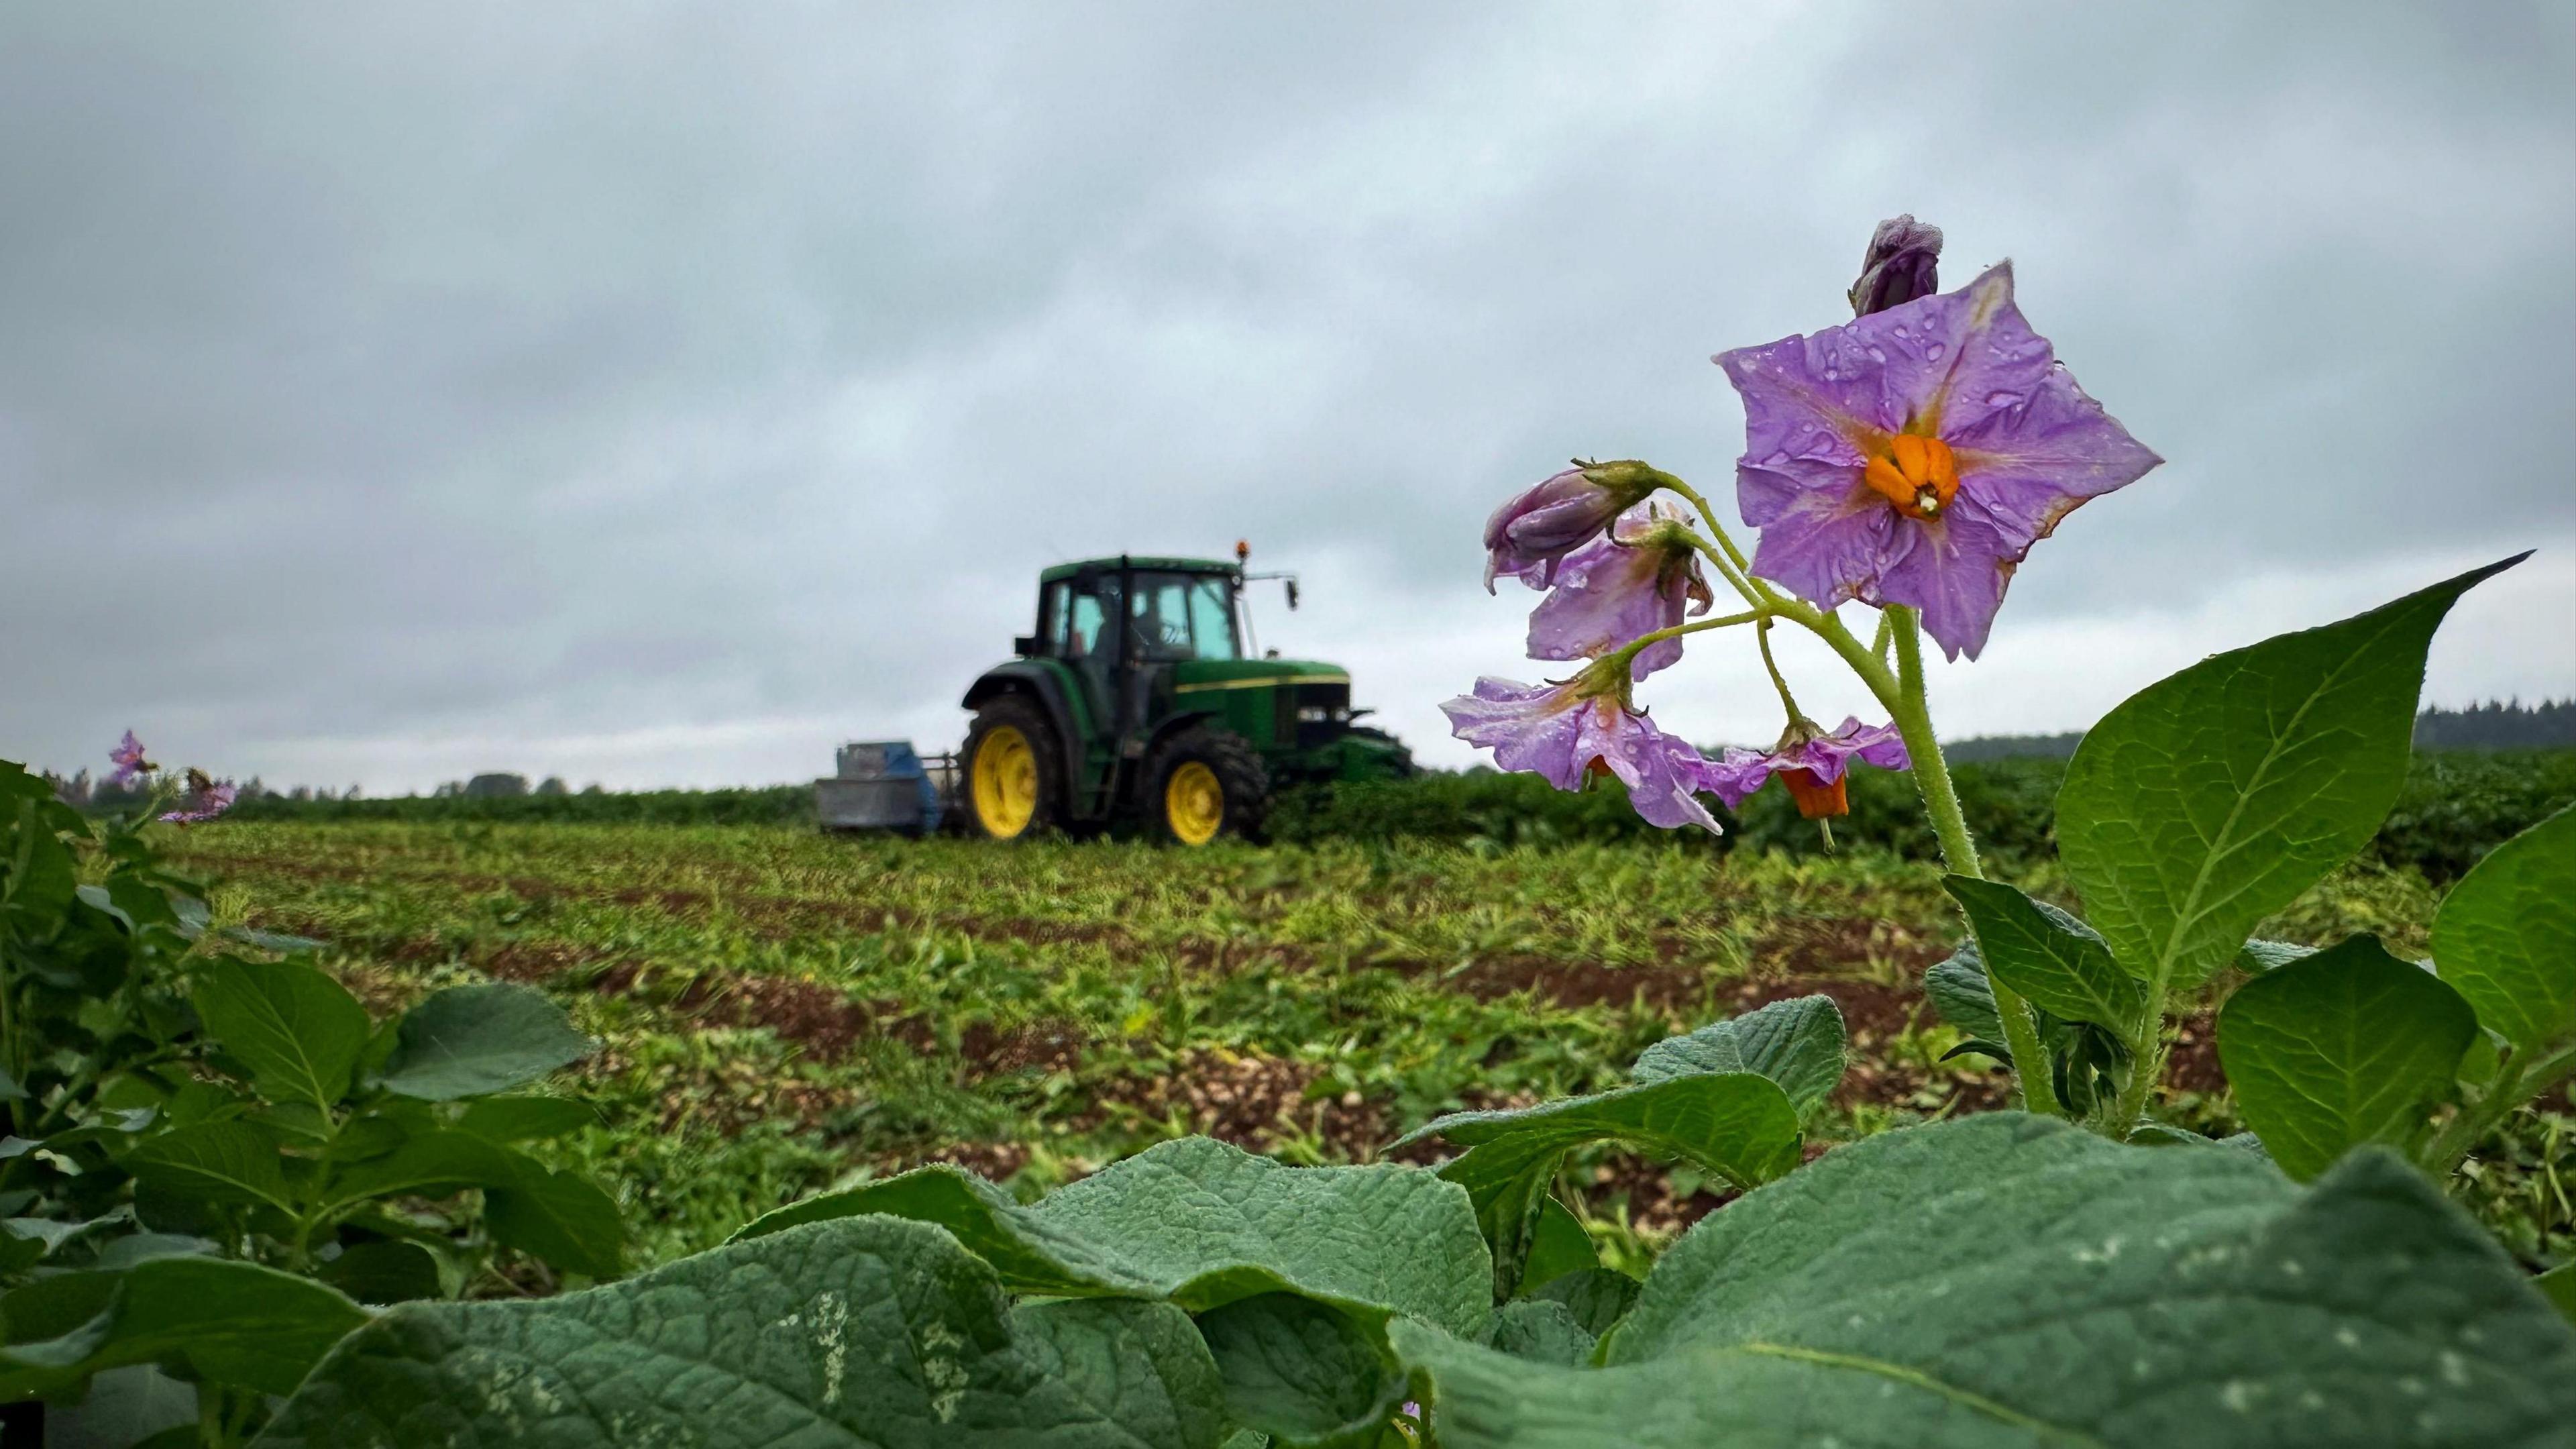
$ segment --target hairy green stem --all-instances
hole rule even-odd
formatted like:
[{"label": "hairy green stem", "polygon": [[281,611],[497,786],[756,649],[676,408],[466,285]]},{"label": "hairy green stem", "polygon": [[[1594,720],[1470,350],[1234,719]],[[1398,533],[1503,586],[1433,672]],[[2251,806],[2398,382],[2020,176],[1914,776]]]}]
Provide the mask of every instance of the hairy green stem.
[{"label": "hairy green stem", "polygon": [[1776,663],[1769,642],[1769,634],[1772,624],[1768,616],[1757,620],[1756,636],[1760,654],[1765,667],[1792,724],[1803,721],[1806,717],[1797,704],[1786,680]]}]

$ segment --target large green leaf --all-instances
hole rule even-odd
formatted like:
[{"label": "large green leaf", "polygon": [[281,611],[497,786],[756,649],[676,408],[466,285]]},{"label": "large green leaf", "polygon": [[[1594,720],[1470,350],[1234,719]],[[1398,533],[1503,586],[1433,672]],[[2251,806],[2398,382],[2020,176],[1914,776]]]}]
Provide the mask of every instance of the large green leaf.
[{"label": "large green leaf", "polygon": [[367,1312],[330,1287],[303,1277],[251,1264],[196,1256],[150,1258],[122,1272],[75,1274],[100,1290],[105,1305],[94,1318],[49,1340],[12,1343],[0,1352],[0,1399],[59,1392],[106,1368],[183,1356],[200,1377],[272,1394],[289,1394],[333,1343],[367,1320]]},{"label": "large green leaf", "polygon": [[1730,1072],[1672,1076],[1608,1092],[1520,1109],[1450,1114],[1405,1136],[1399,1146],[1437,1135],[1470,1149],[1441,1168],[1441,1176],[1466,1188],[1493,1254],[1493,1296],[1500,1301],[1516,1295],[1549,1184],[1567,1150],[1591,1141],[1618,1140],[1687,1160],[1745,1187],[1775,1177],[1797,1165],[1801,1138],[1797,1111],[1778,1083],[1753,1072]]},{"label": "large green leaf", "polygon": [[407,1012],[399,1023],[397,1043],[383,1070],[380,1085],[402,1095],[433,1100],[448,1100],[503,1091],[528,1083],[589,1053],[592,1043],[572,1026],[562,1009],[534,989],[508,982],[450,988],[434,994]]},{"label": "large green leaf", "polygon": [[1177,1308],[1141,1302],[1051,1304],[1011,1311],[991,1270],[938,1228],[874,1216],[813,1224],[705,1253],[609,1287],[534,1301],[402,1305],[347,1339],[317,1368],[257,1443],[265,1449],[429,1449],[462,1444],[543,1444],[568,1449],[659,1443],[725,1449],[794,1445],[937,1449],[968,1444],[1057,1449],[1208,1449],[1222,1434],[1221,1393],[1207,1351]]},{"label": "large green leaf", "polygon": [[2368,841],[2392,805],[2402,783],[2427,648],[2437,625],[2463,591],[2519,559],[2484,567],[2340,623],[2278,637],[2205,660],[2135,694],[2089,731],[2069,765],[2055,812],[2061,859],[2083,899],[2085,914],[2120,962],[2156,990],[2202,982],[2233,958],[2259,919],[2283,907]]},{"label": "large green leaf", "polygon": [[2036,1006],[2070,1022],[2094,1023],[2134,1040],[2139,1031],[2144,999],[2137,981],[2120,968],[2099,936],[2068,918],[2046,912],[2041,904],[2010,885],[1953,874],[1943,884],[1965,911],[1986,969]]},{"label": "large green leaf", "polygon": [[1230,1415],[1235,1423],[1254,1426],[1270,1435],[1275,1449],[1357,1449],[1377,1442],[1406,1397],[1406,1378],[1375,1326],[1358,1322],[1338,1309],[1289,1293],[1271,1293],[1240,1299],[1201,1315],[1197,1325],[1217,1366]]},{"label": "large green leaf", "polygon": [[509,1153],[518,1174],[504,1186],[489,1186],[485,1193],[485,1221],[495,1241],[532,1254],[556,1266],[600,1278],[613,1278],[623,1271],[624,1226],[616,1201],[592,1181],[570,1170],[550,1171],[522,1154]]},{"label": "large green leaf", "polygon": [[568,1098],[541,1096],[503,1096],[485,1098],[468,1103],[457,1124],[459,1129],[501,1144],[556,1137],[600,1124],[599,1112],[586,1102]]},{"label": "large green leaf", "polygon": [[1880,1136],[1843,1149],[1705,1219],[1658,1262],[1640,1302],[1603,1347],[1607,1369],[1559,1369],[1503,1356],[1416,1325],[1398,1324],[1396,1347],[1432,1374],[1433,1427],[1445,1449],[1685,1449],[1838,1444],[1850,1449],[2016,1445],[2281,1449],[2397,1443],[2479,1449],[2565,1444],[2576,1410],[2576,1334],[2486,1234],[2409,1167],[2381,1151],[2361,1152],[2306,1191],[2248,1153],[2123,1147],[2060,1122],[1996,1113]]},{"label": "large green leaf", "polygon": [[804,1223],[858,1214],[890,1214],[938,1223],[993,1266],[1014,1291],[1066,1296],[1102,1293],[1164,1297],[1196,1313],[1263,1292],[1285,1290],[1378,1317],[1406,1313],[1465,1334],[1475,1332],[1489,1308],[1490,1265],[1466,1195],[1425,1170],[1400,1166],[1291,1168],[1203,1137],[1159,1144],[1029,1206],[954,1168],[932,1167],[791,1206],[745,1227],[738,1242]]},{"label": "large green leaf", "polygon": [[368,1200],[404,1196],[443,1197],[468,1189],[516,1186],[536,1165],[524,1156],[463,1132],[442,1129],[411,1137],[390,1153],[355,1164],[336,1174],[319,1195],[321,1213],[336,1213]]},{"label": "large green leaf", "polygon": [[2569,807],[2505,843],[2475,865],[2442,902],[2434,922],[2431,945],[2440,973],[2475,1009],[2480,1023],[2525,1051],[2563,1039],[2576,1029],[2576,807]]},{"label": "large green leaf", "polygon": [[1641,1054],[1631,1069],[1632,1079],[1645,1083],[1685,1075],[1750,1071],[1770,1078],[1781,1086],[1802,1118],[1821,1107],[1844,1073],[1847,1035],[1839,1009],[1831,997],[1815,994],[1773,1002],[1746,1014],[1653,1044]]},{"label": "large green leaf", "polygon": [[301,1101],[326,1110],[346,1095],[356,1063],[369,1038],[370,1024],[365,1010],[347,990],[313,967],[291,962],[266,963],[224,957],[195,986],[192,998],[207,1030],[224,1050],[249,1068],[260,1091],[274,1101]]},{"label": "large green leaf", "polygon": [[2219,1057],[2240,1108],[2275,1162],[2295,1179],[2313,1179],[2350,1148],[2368,1141],[2412,1147],[2427,1129],[2430,1107],[2450,1088],[2463,1055],[2477,1034],[2476,1017],[2458,992],[2418,966],[2393,958],[2372,937],[2358,936],[2247,981],[2224,1004],[2216,1027]]},{"label": "large green leaf", "polygon": [[291,1214],[294,1210],[275,1139],[265,1130],[246,1122],[226,1121],[179,1127],[148,1140],[125,1158],[123,1165],[140,1184],[174,1196],[219,1205],[268,1206]]}]

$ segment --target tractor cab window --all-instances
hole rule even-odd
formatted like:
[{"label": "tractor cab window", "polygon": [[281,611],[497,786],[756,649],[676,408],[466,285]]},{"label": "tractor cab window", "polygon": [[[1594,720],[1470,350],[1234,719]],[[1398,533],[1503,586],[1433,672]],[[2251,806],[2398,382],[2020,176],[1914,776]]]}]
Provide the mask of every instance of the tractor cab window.
[{"label": "tractor cab window", "polygon": [[1108,627],[1116,609],[1117,585],[1115,580],[1103,578],[1094,590],[1073,593],[1065,617],[1064,634],[1058,646],[1059,658],[1076,659],[1105,657],[1114,646]]},{"label": "tractor cab window", "polygon": [[1235,638],[1231,591],[1221,575],[1137,574],[1130,625],[1131,650],[1140,662],[1168,662],[1195,659],[1230,660],[1239,657]]}]

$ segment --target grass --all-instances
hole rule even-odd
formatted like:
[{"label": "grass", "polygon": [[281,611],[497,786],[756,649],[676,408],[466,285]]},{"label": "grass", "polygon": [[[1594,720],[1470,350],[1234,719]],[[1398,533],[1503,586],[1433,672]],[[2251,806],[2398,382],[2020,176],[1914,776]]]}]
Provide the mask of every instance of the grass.
[{"label": "grass", "polygon": [[[382,1013],[440,985],[495,977],[534,983],[564,1001],[603,1049],[558,1086],[595,1104],[602,1123],[557,1148],[622,1193],[647,1262],[712,1245],[753,1215],[836,1182],[934,1160],[958,1161],[1031,1195],[1166,1137],[1202,1130],[1301,1162],[1371,1160],[1405,1129],[1443,1110],[1519,1103],[1612,1085],[1646,1043],[1781,996],[1822,989],[1844,1007],[1855,1061],[1822,1136],[1842,1139],[1910,1120],[2001,1104],[1998,1076],[1940,1054],[1959,1038],[1926,1008],[1914,983],[1955,934],[1934,867],[1868,851],[1825,859],[1711,850],[1691,839],[1538,847],[1350,842],[1183,852],[1115,842],[1021,845],[835,838],[790,828],[565,824],[244,822],[197,828],[177,842],[183,866],[215,882],[218,917],[325,938],[325,964]],[[1692,1175],[1614,1153],[1590,1153],[1568,1170],[1595,1231],[1627,1262],[1721,1200]],[[2361,863],[2330,879],[2264,932],[2318,942],[2364,928],[2419,954],[2436,895],[2413,871]],[[2195,1125],[2232,1128],[2203,1022],[2185,1024],[2169,1110]],[[2043,861],[2020,883],[2063,900],[2064,886]],[[2498,1175],[2497,1200],[2532,1198],[2520,1168]],[[2555,1138],[2533,1168],[2554,1192]]]}]

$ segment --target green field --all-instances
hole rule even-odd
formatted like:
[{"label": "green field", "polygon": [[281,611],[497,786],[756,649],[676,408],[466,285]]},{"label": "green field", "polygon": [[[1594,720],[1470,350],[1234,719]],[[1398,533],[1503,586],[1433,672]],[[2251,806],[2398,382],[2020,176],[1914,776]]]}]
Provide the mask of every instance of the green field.
[{"label": "green field", "polygon": [[[1520,1103],[1610,1086],[1649,1042],[1778,997],[1822,990],[1841,1004],[1855,1048],[1826,1141],[1999,1102],[2000,1074],[1940,1055],[1960,1039],[1925,1007],[1916,981],[1956,935],[1935,867],[1870,850],[1823,858],[1711,849],[1702,837],[1547,847],[1353,842],[1179,851],[1112,842],[1020,846],[834,838],[792,828],[490,823],[238,823],[195,829],[176,842],[179,865],[215,883],[217,917],[324,938],[324,964],[381,1014],[437,986],[494,977],[542,986],[604,1045],[558,1085],[595,1105],[601,1125],[555,1146],[624,1196],[645,1262],[712,1245],[752,1215],[835,1182],[932,1160],[956,1160],[1033,1195],[1158,1140],[1200,1131],[1301,1161],[1369,1160],[1409,1127],[1443,1110]],[[1613,1255],[1643,1253],[1722,1198],[1690,1173],[1599,1151],[1576,1157],[1567,1184]],[[2417,955],[2438,894],[2416,870],[2362,862],[2333,877],[2261,934],[2316,943],[2366,929]],[[2499,1146],[2479,1189],[2491,1220],[2564,1230],[2554,1119],[2533,1118],[2533,1139]],[[2233,1130],[2203,1018],[2192,1019],[2176,1052],[2167,1115],[2199,1128]],[[2026,889],[2065,899],[2048,863],[2015,874]]]}]

